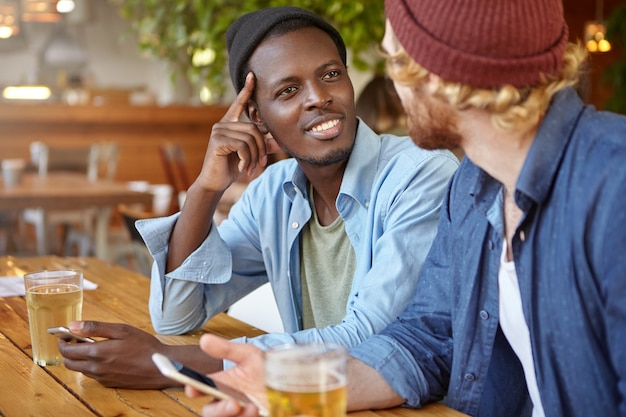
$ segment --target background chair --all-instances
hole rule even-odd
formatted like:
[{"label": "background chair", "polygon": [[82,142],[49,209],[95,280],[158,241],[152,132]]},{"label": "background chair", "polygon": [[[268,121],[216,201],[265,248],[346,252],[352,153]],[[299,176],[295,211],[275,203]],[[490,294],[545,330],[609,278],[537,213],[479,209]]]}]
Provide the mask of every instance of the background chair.
[{"label": "background chair", "polygon": [[[63,242],[63,254],[68,255],[75,254],[79,256],[86,256],[93,255],[95,246],[94,241],[95,237],[94,228],[96,213],[96,209],[83,210],[82,221],[78,222],[66,222],[65,227],[66,233]],[[91,181],[102,180],[113,181],[115,178],[119,156],[119,145],[115,142],[102,142],[97,144],[97,155],[95,163],[90,161],[91,166],[88,169],[88,177]],[[115,241],[112,245],[118,244]],[[111,215],[109,208],[109,218]]]},{"label": "background chair", "polygon": [[0,255],[5,255],[11,253],[19,252],[20,239],[16,239],[16,231],[18,223],[18,213],[14,211],[4,210],[0,210]]},{"label": "background chair", "polygon": [[120,149],[118,142],[102,142],[98,144],[98,166],[97,179],[103,179],[113,181],[117,171]]},{"label": "background chair", "polygon": [[125,204],[119,204],[116,209],[120,214],[130,239],[129,243],[125,245],[119,245],[114,248],[114,254],[111,258],[117,263],[122,264],[129,263],[124,261],[129,255],[133,257],[136,264],[136,269],[145,276],[150,277],[153,259],[148,250],[141,236],[134,225],[136,220],[156,217],[154,213],[150,211],[141,210]]},{"label": "background chair", "polygon": [[[22,213],[23,223],[34,226],[37,249],[37,253],[41,255],[52,253],[62,254],[67,252],[68,247],[67,243],[78,246],[78,256],[85,256],[93,253],[93,233],[95,214],[95,209],[73,210],[45,210],[41,208],[25,209]],[[34,142],[30,144],[31,159],[39,175],[43,177],[54,171],[75,172],[85,176],[91,181],[98,181],[101,172],[110,179],[114,176],[118,154],[118,148],[117,144],[90,145],[75,147],[51,147],[41,142]]]},{"label": "background chair", "polygon": [[159,147],[159,153],[166,177],[167,181],[173,188],[175,198],[173,198],[170,209],[170,213],[176,212],[182,208],[187,190],[191,184],[185,162],[184,153],[180,145],[172,142],[164,142]]},{"label": "background chair", "polygon": [[[92,145],[69,148],[62,148],[50,147],[42,142],[34,142],[30,144],[31,161],[36,168],[39,176],[44,177],[50,172],[56,171],[77,172],[86,175],[89,180],[93,181],[97,179],[98,146]],[[27,225],[32,225],[35,230],[37,253],[43,255],[53,252],[61,253],[64,240],[67,234],[69,223],[83,223],[83,226],[88,227],[87,212],[82,210],[45,211],[41,208],[25,209],[22,213],[23,222]],[[53,239],[59,235],[61,239]]]},{"label": "background chair", "polygon": [[32,142],[29,147],[33,164],[37,169],[39,176],[44,177],[50,172],[55,171],[73,172],[84,173],[90,181],[96,181],[98,177],[98,167],[99,149],[97,145],[90,145],[74,147],[52,147],[42,142]]}]

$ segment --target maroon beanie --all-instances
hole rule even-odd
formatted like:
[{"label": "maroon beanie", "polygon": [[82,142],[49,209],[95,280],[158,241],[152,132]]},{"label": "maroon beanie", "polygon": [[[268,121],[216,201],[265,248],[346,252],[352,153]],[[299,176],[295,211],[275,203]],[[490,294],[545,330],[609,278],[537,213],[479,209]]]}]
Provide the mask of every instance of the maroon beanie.
[{"label": "maroon beanie", "polygon": [[568,29],[564,19],[561,0],[385,0],[386,15],[398,40],[409,55],[421,66],[444,79],[478,88],[497,88],[509,83],[517,87],[531,86],[539,82],[542,73],[548,75],[554,74],[561,70],[564,49],[568,39]]}]

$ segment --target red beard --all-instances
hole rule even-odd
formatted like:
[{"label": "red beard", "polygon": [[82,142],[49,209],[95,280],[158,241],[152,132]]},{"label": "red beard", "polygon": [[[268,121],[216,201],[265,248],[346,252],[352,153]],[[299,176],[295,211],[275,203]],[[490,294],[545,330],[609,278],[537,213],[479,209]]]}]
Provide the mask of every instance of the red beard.
[{"label": "red beard", "polygon": [[407,109],[408,119],[409,133],[414,142],[422,148],[427,150],[444,149],[450,150],[457,149],[460,145],[462,138],[461,134],[457,130],[456,116],[453,110],[448,106],[425,94],[419,94],[419,97],[415,97],[415,104],[412,109]]}]

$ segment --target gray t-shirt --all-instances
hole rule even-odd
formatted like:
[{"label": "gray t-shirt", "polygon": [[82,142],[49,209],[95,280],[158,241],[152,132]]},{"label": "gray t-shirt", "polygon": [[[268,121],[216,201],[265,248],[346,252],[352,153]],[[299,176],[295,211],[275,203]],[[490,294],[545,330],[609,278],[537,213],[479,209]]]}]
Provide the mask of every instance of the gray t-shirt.
[{"label": "gray t-shirt", "polygon": [[[302,311],[303,329],[320,328],[340,323],[346,313],[346,306],[356,266],[356,255],[345,231],[343,219],[339,216],[328,226],[321,226],[313,206],[313,216],[303,230],[301,244],[301,275],[302,297]],[[309,190],[309,200],[313,191]]]}]

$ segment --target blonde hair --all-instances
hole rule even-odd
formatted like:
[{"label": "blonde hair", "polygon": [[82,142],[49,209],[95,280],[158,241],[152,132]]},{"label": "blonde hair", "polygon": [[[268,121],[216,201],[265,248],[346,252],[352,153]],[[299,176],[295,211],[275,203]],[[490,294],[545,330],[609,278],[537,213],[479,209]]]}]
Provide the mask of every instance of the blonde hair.
[{"label": "blonde hair", "polygon": [[[481,89],[445,80],[432,92],[435,97],[460,110],[472,108],[486,110],[492,113],[492,123],[497,127],[504,130],[523,129],[536,125],[545,113],[554,94],[567,87],[576,85],[580,79],[583,65],[587,57],[587,51],[579,44],[568,43],[565,48],[562,68],[560,73],[550,76],[544,77],[539,84],[531,86],[519,88],[510,85],[506,85],[496,90]],[[386,56],[386,63],[388,74],[393,81],[401,85],[417,89],[424,84],[430,73],[414,61],[404,50],[400,49],[396,54]]]}]

